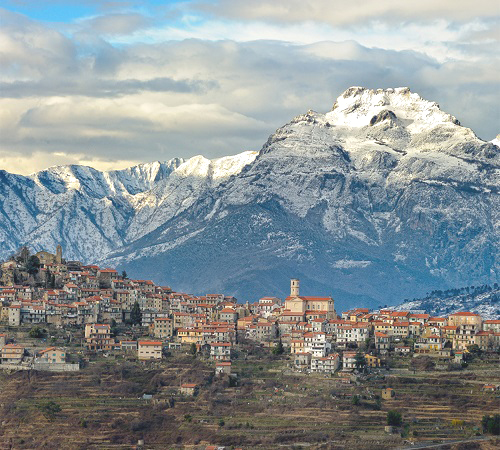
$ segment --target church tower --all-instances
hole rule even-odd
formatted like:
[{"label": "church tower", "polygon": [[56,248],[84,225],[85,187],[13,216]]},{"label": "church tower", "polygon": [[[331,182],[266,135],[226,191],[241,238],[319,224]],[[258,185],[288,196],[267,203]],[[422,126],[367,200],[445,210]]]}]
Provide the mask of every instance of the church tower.
[{"label": "church tower", "polygon": [[299,283],[300,283],[299,279],[291,279],[290,288],[290,296],[293,297],[298,297],[299,295]]},{"label": "church tower", "polygon": [[57,245],[56,250],[56,264],[62,264],[62,249],[61,245]]}]

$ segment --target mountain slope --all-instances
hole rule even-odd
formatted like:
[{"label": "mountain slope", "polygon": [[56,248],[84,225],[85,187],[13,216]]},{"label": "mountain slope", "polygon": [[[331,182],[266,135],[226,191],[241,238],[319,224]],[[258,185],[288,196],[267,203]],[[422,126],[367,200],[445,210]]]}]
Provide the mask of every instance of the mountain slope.
[{"label": "mountain slope", "polygon": [[477,313],[481,315],[483,319],[491,319],[498,320],[500,317],[500,290],[496,284],[494,287],[488,286],[469,287],[458,289],[452,289],[448,291],[434,291],[424,298],[407,301],[394,308],[395,311],[424,310],[436,317],[441,317],[461,311],[468,311]]},{"label": "mountain slope", "polygon": [[201,195],[221,183],[255,158],[256,152],[244,152],[238,155],[209,160],[201,156],[196,156],[186,161],[178,158],[165,162],[142,164],[122,170],[103,172],[84,166],[55,166],[27,177],[0,171],[0,257],[6,258],[22,245],[27,244],[36,250],[46,249],[51,250],[61,243],[66,257],[91,262],[101,259],[111,252],[144,235],[189,206]]},{"label": "mountain slope", "polygon": [[191,292],[223,291],[251,301],[261,295],[286,295],[288,278],[301,277],[304,294],[334,294],[342,307],[361,303],[374,306],[464,283],[476,284],[493,283],[499,279],[499,147],[493,142],[480,141],[470,129],[460,126],[458,120],[406,88],[375,90],[353,87],[338,98],[331,111],[325,114],[308,111],[277,130],[258,153],[248,152],[211,161],[199,156],[184,162],[176,159],[166,164],[154,163],[120,171],[104,173],[76,166],[51,169],[27,178],[0,172],[0,234],[3,256],[23,242],[50,249],[61,241],[67,256],[119,266],[135,276],[151,278]]}]

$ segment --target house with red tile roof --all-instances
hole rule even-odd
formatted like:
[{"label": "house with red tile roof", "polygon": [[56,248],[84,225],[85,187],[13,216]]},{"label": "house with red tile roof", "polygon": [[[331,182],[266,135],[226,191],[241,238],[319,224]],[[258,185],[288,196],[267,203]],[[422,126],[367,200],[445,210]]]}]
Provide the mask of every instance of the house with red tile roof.
[{"label": "house with red tile roof", "polygon": [[142,361],[154,360],[158,360],[162,358],[162,342],[160,341],[138,340],[138,359]]}]

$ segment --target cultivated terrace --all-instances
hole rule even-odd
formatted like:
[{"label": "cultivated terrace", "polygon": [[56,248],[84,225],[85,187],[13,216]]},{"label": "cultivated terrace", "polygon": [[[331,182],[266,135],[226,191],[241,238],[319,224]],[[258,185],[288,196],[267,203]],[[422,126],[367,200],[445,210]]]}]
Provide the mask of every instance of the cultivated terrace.
[{"label": "cultivated terrace", "polygon": [[290,295],[285,299],[264,297],[252,304],[241,304],[233,297],[222,294],[192,295],[173,291],[169,286],[156,286],[152,281],[131,279],[116,270],[64,260],[60,246],[54,254],[43,251],[32,255],[26,247],[0,266],[0,448],[132,448],[209,448],[213,445],[229,448],[274,448],[278,446],[298,448],[399,448],[417,444],[447,443],[448,447],[466,445],[470,448],[494,448],[499,445],[500,328],[500,320],[485,320],[478,314],[460,311],[447,317],[432,317],[424,311],[371,310],[359,308],[337,314],[332,297],[302,296],[297,278],[290,281]]}]

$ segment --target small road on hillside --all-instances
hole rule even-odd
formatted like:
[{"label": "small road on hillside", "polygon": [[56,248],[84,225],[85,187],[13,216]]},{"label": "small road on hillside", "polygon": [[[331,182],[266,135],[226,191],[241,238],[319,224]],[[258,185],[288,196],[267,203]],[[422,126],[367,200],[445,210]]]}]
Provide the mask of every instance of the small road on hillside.
[{"label": "small road on hillside", "polygon": [[491,438],[487,436],[480,436],[478,437],[473,437],[468,439],[462,440],[451,440],[446,442],[438,443],[416,443],[413,445],[402,447],[398,450],[422,449],[439,448],[446,446],[455,444],[468,443],[490,440]]}]

